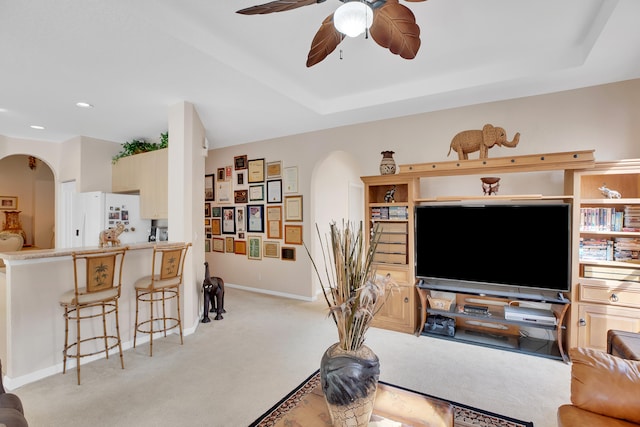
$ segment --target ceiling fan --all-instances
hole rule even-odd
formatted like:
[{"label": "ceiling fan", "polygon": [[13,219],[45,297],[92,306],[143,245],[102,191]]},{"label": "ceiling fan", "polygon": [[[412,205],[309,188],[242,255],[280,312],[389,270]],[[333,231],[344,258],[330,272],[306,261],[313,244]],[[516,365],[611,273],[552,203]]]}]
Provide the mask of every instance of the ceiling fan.
[{"label": "ceiling fan", "polygon": [[[320,62],[332,52],[343,39],[347,35],[354,37],[367,31],[377,44],[406,59],[414,59],[420,47],[420,29],[416,23],[414,14],[406,6],[399,4],[398,0],[340,0],[343,4],[337,10],[323,21],[312,42],[306,64],[308,68]],[[326,0],[278,0],[240,10],[236,13],[247,15],[265,14],[290,10],[314,4],[322,3]],[[360,31],[352,34],[341,26],[339,20],[346,15],[352,19],[362,21]],[[405,0],[409,2],[422,2],[427,0]]]}]

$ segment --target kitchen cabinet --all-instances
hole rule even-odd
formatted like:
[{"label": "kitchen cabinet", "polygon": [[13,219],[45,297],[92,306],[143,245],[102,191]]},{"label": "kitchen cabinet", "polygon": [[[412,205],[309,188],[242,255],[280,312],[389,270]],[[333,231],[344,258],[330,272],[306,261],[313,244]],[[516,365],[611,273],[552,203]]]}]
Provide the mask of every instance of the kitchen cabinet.
[{"label": "kitchen cabinet", "polygon": [[121,158],[112,168],[112,193],[140,193],[140,207],[141,217],[147,219],[166,219],[168,215],[168,148]]}]

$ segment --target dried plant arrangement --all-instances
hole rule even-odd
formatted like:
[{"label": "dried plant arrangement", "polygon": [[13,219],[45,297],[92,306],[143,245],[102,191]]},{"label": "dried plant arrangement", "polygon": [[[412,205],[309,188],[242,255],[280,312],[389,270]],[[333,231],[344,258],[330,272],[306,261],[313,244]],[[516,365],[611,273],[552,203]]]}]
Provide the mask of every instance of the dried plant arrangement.
[{"label": "dried plant arrangement", "polygon": [[338,330],[339,344],[342,349],[348,351],[356,351],[364,344],[366,334],[374,317],[380,310],[397,285],[392,280],[390,276],[377,276],[373,259],[381,235],[378,225],[374,226],[368,249],[366,245],[362,221],[357,229],[355,224],[343,221],[342,229],[334,223],[330,223],[330,234],[323,240],[316,224],[316,229],[321,245],[325,268],[324,274],[320,273],[306,245],[306,249],[323,290],[323,294],[329,308],[329,314],[333,319]]}]

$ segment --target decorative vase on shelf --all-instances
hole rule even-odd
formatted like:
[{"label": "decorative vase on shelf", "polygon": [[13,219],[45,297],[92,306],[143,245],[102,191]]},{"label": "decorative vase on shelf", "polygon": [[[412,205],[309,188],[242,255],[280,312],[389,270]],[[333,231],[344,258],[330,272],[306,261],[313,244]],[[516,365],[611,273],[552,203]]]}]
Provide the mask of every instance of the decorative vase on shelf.
[{"label": "decorative vase on shelf", "polygon": [[327,349],[322,358],[320,368],[320,374],[322,390],[326,399],[333,427],[344,426],[356,427],[363,426],[368,426],[373,410],[380,370],[378,357],[369,347],[362,345],[357,351],[348,351],[341,348],[338,342]]},{"label": "decorative vase on shelf", "polygon": [[499,188],[499,184],[500,178],[498,177],[483,177],[479,179],[481,179],[482,183],[482,187],[484,195],[488,195],[497,194]]},{"label": "decorative vase on shelf", "polygon": [[[373,227],[368,246],[362,221],[358,227],[348,222],[340,228],[334,223],[330,223],[330,236],[326,238],[326,249],[322,251],[325,275],[320,273],[306,245],[306,249],[323,290],[323,294],[328,305],[329,314],[337,328],[339,341],[328,348],[321,359],[320,370],[321,385],[334,427],[353,427],[368,426],[373,409],[380,370],[379,358],[371,349],[364,345],[365,335],[375,315],[382,307],[396,285],[388,273],[385,277],[376,275],[373,259],[381,234],[379,224]],[[323,241],[317,226],[319,241]]]},{"label": "decorative vase on shelf", "polygon": [[381,153],[383,157],[380,164],[380,171],[381,175],[387,175],[396,173],[396,165],[395,161],[393,157],[394,151],[382,151]]}]

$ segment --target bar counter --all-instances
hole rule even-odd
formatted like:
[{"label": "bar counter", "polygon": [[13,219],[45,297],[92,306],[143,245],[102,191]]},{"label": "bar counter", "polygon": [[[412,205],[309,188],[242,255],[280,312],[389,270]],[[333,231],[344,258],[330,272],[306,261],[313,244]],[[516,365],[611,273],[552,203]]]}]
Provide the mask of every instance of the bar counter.
[{"label": "bar counter", "polygon": [[[74,288],[73,262],[70,254],[99,250],[99,247],[73,248],[19,251],[0,254],[6,265],[5,269],[0,269],[0,354],[6,387],[12,389],[62,371],[63,362],[62,351],[64,343],[64,327],[63,310],[58,301],[63,293]],[[135,295],[133,284],[138,278],[151,274],[151,265],[154,243],[125,244],[129,249],[125,255],[123,268],[121,297],[119,301],[119,311],[120,331],[123,350],[132,347],[135,318]],[[100,317],[82,322],[82,336],[93,334],[93,329],[102,328]],[[147,351],[148,336],[139,337],[138,343],[143,351]],[[81,363],[104,358],[104,353],[84,358]],[[75,368],[75,361],[67,361],[67,370]],[[147,311],[140,307],[140,316],[148,316]],[[75,376],[70,374],[70,384],[75,384]],[[175,304],[169,304],[168,308],[175,309]],[[171,242],[157,242],[158,246]],[[185,324],[185,335],[190,326]],[[85,345],[97,344],[90,342]]]}]

